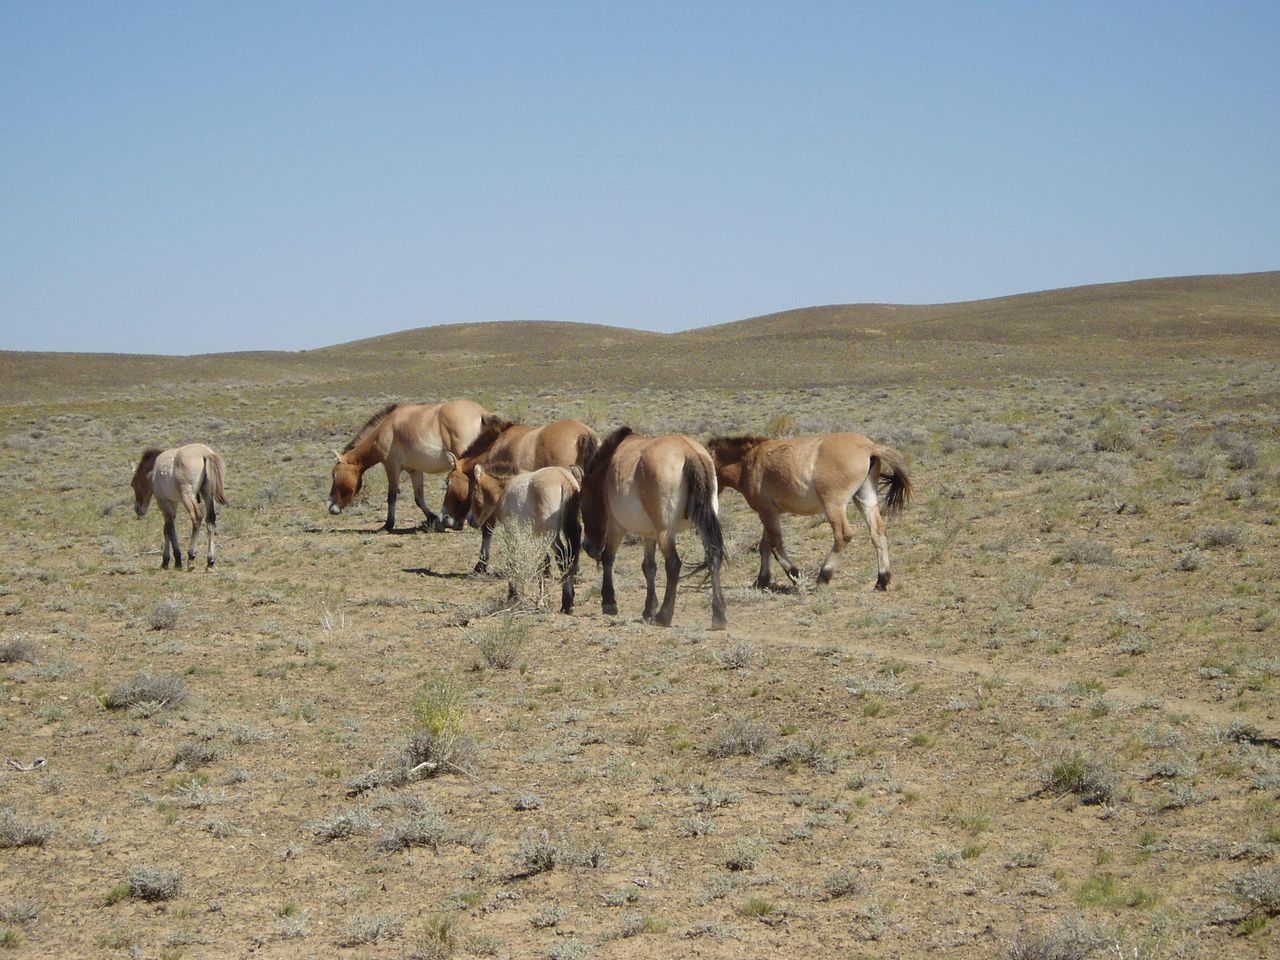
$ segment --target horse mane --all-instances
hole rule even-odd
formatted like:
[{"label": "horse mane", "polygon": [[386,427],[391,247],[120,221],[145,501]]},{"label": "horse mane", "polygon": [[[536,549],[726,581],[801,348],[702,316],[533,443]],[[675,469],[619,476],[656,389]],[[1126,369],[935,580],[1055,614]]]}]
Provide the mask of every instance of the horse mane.
[{"label": "horse mane", "polygon": [[142,453],[137,469],[140,470],[146,465],[153,462],[164,450],[158,447],[147,447]]},{"label": "horse mane", "polygon": [[367,434],[371,430],[379,424],[402,404],[398,402],[393,402],[370,417],[359,429],[353,438],[342,451],[344,454],[353,450]]},{"label": "horse mane", "polygon": [[487,451],[505,431],[509,429],[516,424],[497,414],[490,413],[483,416],[481,423],[481,430],[477,437],[461,454],[459,459],[466,459],[478,457]]},{"label": "horse mane", "polygon": [[710,452],[730,462],[735,462],[749,453],[752,449],[770,438],[758,435],[739,435],[735,436],[720,436],[711,438],[707,443],[707,447]]},{"label": "horse mane", "polygon": [[601,442],[585,468],[584,475],[590,476],[607,467],[620,443],[628,437],[634,435],[634,431],[628,426],[621,426],[616,429]]}]

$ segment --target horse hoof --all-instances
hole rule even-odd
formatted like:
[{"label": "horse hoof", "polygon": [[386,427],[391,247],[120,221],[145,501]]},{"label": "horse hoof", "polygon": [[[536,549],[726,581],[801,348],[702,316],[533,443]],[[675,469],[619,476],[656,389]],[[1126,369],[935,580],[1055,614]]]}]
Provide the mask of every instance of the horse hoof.
[{"label": "horse hoof", "polygon": [[722,618],[718,619],[713,619],[710,629],[713,631],[722,631],[727,629],[727,621]]},{"label": "horse hoof", "polygon": [[819,572],[817,579],[817,584],[822,585],[829,584],[835,571],[824,569]]},{"label": "horse hoof", "polygon": [[771,578],[759,577],[755,583],[755,589],[762,590],[769,589],[771,582]]},{"label": "horse hoof", "polygon": [[167,560],[163,560],[161,564],[161,569],[167,570],[170,566],[170,562]]},{"label": "horse hoof", "polygon": [[207,568],[213,568],[215,565],[215,559],[211,558],[207,560]]},{"label": "horse hoof", "polygon": [[618,607],[616,603],[608,604],[610,603],[602,603],[602,614],[609,616],[618,616]]},{"label": "horse hoof", "polygon": [[477,562],[473,568],[473,573],[478,574],[484,574],[488,572],[487,562],[482,561]]},{"label": "horse hoof", "polygon": [[875,585],[874,590],[883,592],[887,590],[891,577],[890,573],[885,573],[879,575]]}]

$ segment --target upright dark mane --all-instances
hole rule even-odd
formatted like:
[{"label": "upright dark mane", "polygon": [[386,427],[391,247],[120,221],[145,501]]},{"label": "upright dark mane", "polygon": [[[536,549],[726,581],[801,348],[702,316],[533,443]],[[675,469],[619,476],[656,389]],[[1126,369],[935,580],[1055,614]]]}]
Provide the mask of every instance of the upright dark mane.
[{"label": "upright dark mane", "polygon": [[342,452],[347,453],[353,450],[365,436],[368,432],[379,424],[398,407],[402,404],[398,402],[390,404],[370,417],[356,433],[352,440],[345,447]]},{"label": "upright dark mane", "polygon": [[707,448],[713,455],[715,459],[733,463],[741,459],[755,447],[769,438],[757,435],[715,436],[708,441]]},{"label": "upright dark mane", "polygon": [[504,432],[512,427],[514,423],[497,414],[486,414],[481,420],[481,430],[477,437],[462,453],[459,459],[473,458],[484,454]]},{"label": "upright dark mane", "polygon": [[634,435],[634,431],[628,426],[623,426],[616,429],[603,440],[586,466],[584,473],[589,478],[607,467],[620,443],[628,437]]}]

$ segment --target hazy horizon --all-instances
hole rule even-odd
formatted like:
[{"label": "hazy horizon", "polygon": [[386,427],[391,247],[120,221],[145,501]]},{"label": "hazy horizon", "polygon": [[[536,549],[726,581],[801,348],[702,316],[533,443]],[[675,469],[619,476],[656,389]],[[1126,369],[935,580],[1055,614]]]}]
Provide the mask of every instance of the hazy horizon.
[{"label": "hazy horizon", "polygon": [[762,3],[659,4],[608,10],[589,4],[284,4],[182,7],[153,3],[0,6],[0,349],[167,354],[309,349],[436,324],[542,319],[673,332],[820,304],[962,302],[1099,283],[1273,270],[1280,239],[1279,129],[1274,51],[1280,8],[1268,3],[1077,5],[817,4],[788,9]]}]

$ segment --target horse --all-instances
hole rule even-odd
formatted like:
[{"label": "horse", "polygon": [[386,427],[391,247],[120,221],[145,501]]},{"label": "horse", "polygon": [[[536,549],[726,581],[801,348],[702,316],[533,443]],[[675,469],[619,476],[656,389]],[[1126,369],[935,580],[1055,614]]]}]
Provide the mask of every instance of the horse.
[{"label": "horse", "polygon": [[[460,456],[449,455],[450,468],[446,478],[441,515],[442,525],[460,530],[469,514],[473,485],[473,470],[478,463],[489,469],[512,473],[532,471],[551,466],[584,468],[598,447],[600,439],[592,428],[579,420],[561,420],[539,427],[513,423],[497,415],[485,417],[481,433]],[[482,527],[481,553],[473,572],[482,573],[487,570],[492,536],[492,525]]]},{"label": "horse", "polygon": [[194,443],[171,449],[148,448],[144,451],[132,478],[137,517],[145,517],[154,494],[164,518],[164,544],[161,568],[169,568],[171,546],[176,569],[182,569],[182,552],[176,529],[176,516],[179,506],[184,507],[192,522],[192,531],[187,556],[190,566],[194,565],[196,540],[203,522],[207,527],[207,567],[215,566],[216,504],[227,505],[224,489],[224,459],[205,444]]},{"label": "horse", "polygon": [[553,535],[552,543],[562,575],[562,613],[572,613],[582,533],[579,515],[582,469],[578,467],[548,466],[534,471],[509,474],[487,471],[483,464],[475,463],[472,473],[474,482],[468,519],[471,524],[491,530],[498,524],[513,522],[528,524],[535,535]]},{"label": "horse", "polygon": [[388,482],[386,531],[394,532],[401,471],[408,471],[413,485],[415,502],[425,515],[427,526],[442,529],[440,518],[427,506],[423,491],[423,473],[443,473],[450,468],[449,457],[468,449],[480,434],[486,409],[470,400],[453,400],[440,403],[423,404],[393,403],[370,417],[342,452],[332,451],[337,461],[332,469],[332,483],[328,501],[329,512],[337,516],[361,490],[364,471],[381,462],[384,466]]},{"label": "horse", "polygon": [[[618,546],[627,532],[643,537],[645,551],[642,565],[647,587],[643,619],[670,627],[682,562],[676,548],[676,533],[695,526],[702,541],[712,588],[712,630],[725,629],[726,620],[721,571],[725,550],[718,514],[718,493],[714,463],[706,449],[694,439],[680,434],[643,438],[628,427],[619,427],[603,441],[585,471],[581,497],[585,552],[603,563],[602,610],[607,616],[618,613],[612,570]],[[666,587],[661,607],[656,611],[656,552],[660,548],[665,559]]]},{"label": "horse", "polygon": [[904,459],[899,452],[856,433],[834,433],[791,439],[778,439],[756,436],[714,437],[707,445],[715,464],[719,491],[727,486],[738,490],[761,519],[763,530],[759,546],[761,561],[756,588],[767,588],[771,581],[770,557],[775,554],[794,583],[800,572],[784,550],[780,514],[810,515],[825,514],[833,533],[834,543],[819,572],[818,582],[825,585],[832,579],[841,553],[854,534],[846,513],[849,500],[854,498],[865,519],[877,556],[878,575],[874,590],[886,591],[891,578],[888,544],[877,492],[882,489],[886,515],[899,514],[909,502],[912,490]]}]

